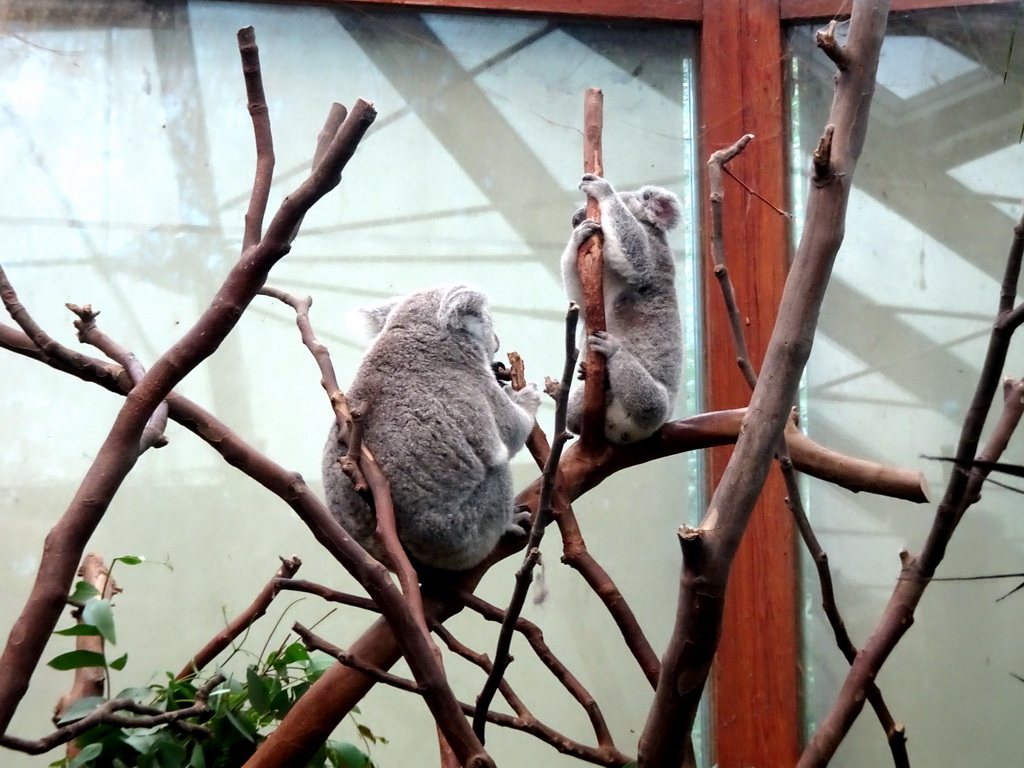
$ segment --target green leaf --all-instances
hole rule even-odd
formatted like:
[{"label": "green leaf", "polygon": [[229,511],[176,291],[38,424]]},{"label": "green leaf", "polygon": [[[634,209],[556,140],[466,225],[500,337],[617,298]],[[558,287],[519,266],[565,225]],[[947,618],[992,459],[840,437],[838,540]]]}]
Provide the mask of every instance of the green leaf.
[{"label": "green leaf", "polygon": [[95,743],[85,746],[69,765],[69,768],[77,768],[94,759],[102,753],[103,749],[101,744]]},{"label": "green leaf", "polygon": [[206,768],[206,757],[202,745],[198,743],[195,743],[189,764],[189,768]]},{"label": "green leaf", "polygon": [[100,592],[97,588],[85,581],[77,581],[72,592],[67,601],[80,606],[90,599],[99,596]]},{"label": "green leaf", "polygon": [[250,665],[247,669],[248,698],[257,713],[264,714],[270,710],[271,706],[271,700],[268,690],[264,681],[254,667]]},{"label": "green leaf", "polygon": [[57,725],[59,726],[80,719],[90,713],[98,706],[104,703],[105,699],[101,696],[90,696],[75,701],[61,714]]},{"label": "green leaf", "polygon": [[224,714],[229,722],[247,741],[254,742],[254,730],[251,724],[229,709]]},{"label": "green leaf", "polygon": [[288,646],[280,656],[285,662],[292,663],[300,661],[306,661],[310,659],[309,653],[301,643],[295,642]]},{"label": "green leaf", "polygon": [[145,558],[141,556],[121,556],[113,559],[112,563],[120,562],[130,566],[137,565],[145,562]]},{"label": "green leaf", "polygon": [[376,743],[378,739],[377,738],[370,728],[362,724],[357,724],[357,729],[361,736],[367,740],[372,743]]},{"label": "green leaf", "polygon": [[116,645],[116,636],[111,604],[109,600],[99,599],[92,599],[85,603],[83,611],[83,620],[88,624],[94,625],[99,631],[105,640],[113,645]]},{"label": "green leaf", "polygon": [[114,698],[130,698],[137,701],[147,701],[154,697],[154,689],[147,687],[129,687],[120,691]]},{"label": "green leaf", "polygon": [[106,661],[103,654],[92,651],[77,650],[58,655],[47,664],[56,670],[65,671],[79,668],[94,667],[106,667]]},{"label": "green leaf", "polygon": [[128,654],[126,653],[118,658],[110,662],[109,665],[112,669],[119,671],[123,670],[127,662],[128,658]]},{"label": "green leaf", "polygon": [[328,741],[326,745],[327,751],[327,756],[334,768],[365,768],[369,763],[369,758],[353,744],[344,742]]},{"label": "green leaf", "polygon": [[63,636],[100,636],[101,634],[98,628],[90,624],[81,624],[61,630],[55,631],[52,634]]},{"label": "green leaf", "polygon": [[156,759],[154,764],[160,768],[184,768],[185,764],[186,754],[185,748],[166,729],[162,731],[162,737],[159,741],[155,755]]}]

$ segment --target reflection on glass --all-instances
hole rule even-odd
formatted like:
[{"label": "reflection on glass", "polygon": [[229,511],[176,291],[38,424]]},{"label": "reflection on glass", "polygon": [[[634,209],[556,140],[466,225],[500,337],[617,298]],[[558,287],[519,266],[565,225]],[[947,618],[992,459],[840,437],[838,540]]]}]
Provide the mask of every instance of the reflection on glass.
[{"label": "reflection on glass", "polygon": [[[345,320],[355,307],[426,285],[465,280],[490,293],[503,351],[519,350],[534,382],[560,372],[565,304],[557,263],[580,197],[582,93],[592,85],[605,91],[605,173],[621,190],[652,182],[675,190],[686,205],[685,222],[675,240],[689,351],[695,348],[692,185],[692,33],[682,27],[595,25],[548,19],[204,2],[59,4],[40,2],[1,4],[6,22],[0,53],[1,226],[8,274],[43,327],[73,345],[65,302],[95,305],[103,328],[149,363],[190,326],[237,255],[255,160],[234,32],[251,23],[258,37],[277,157],[271,209],[306,175],[316,136],[333,100],[351,103],[358,95],[374,102],[380,115],[346,172],[340,188],[312,210],[292,251],[273,273],[271,284],[315,299],[311,317],[346,385],[366,342]],[[131,553],[169,562],[175,570],[149,567],[123,574],[119,632],[131,661],[114,686],[145,684],[147,675],[175,668],[257,592],[283,554],[300,553],[305,577],[343,588],[351,585],[282,504],[232,472],[214,453],[174,426],[169,447],[145,456],[116,500],[91,547],[109,558]],[[20,608],[36,568],[44,534],[65,508],[115,414],[119,399],[6,353],[0,357],[2,418],[9,438],[0,453],[0,490],[6,533],[0,548],[8,597],[0,606],[5,630]],[[331,416],[311,360],[299,343],[290,313],[260,298],[217,354],[179,387],[276,460],[300,472],[318,489],[319,456]],[[670,632],[672,605],[655,585],[676,582],[679,561],[673,531],[692,514],[690,460],[678,457],[611,479],[579,507],[591,549],[614,575],[659,649]],[[548,543],[548,602],[529,610],[606,708],[621,749],[632,751],[651,696],[607,616],[575,576],[562,572],[554,539]],[[363,707],[363,720],[391,740],[381,764],[406,762],[434,738],[418,702],[380,690]],[[40,734],[68,678],[41,668],[13,730]],[[487,746],[529,764],[570,764],[529,739],[494,732]],[[586,739],[586,718],[572,707],[543,700],[530,703],[565,731]],[[551,691],[545,673],[524,652],[512,673],[524,690]],[[356,637],[369,619],[348,613],[323,625],[339,644]],[[490,630],[460,616],[454,623],[463,640],[483,651],[494,646]],[[679,413],[696,409],[696,353],[689,355]],[[484,594],[501,603],[511,584],[509,563],[483,583]],[[455,665],[451,673],[461,696],[472,698],[479,674]],[[284,618],[317,621],[328,610],[305,600]],[[536,474],[524,454],[514,466],[520,486]],[[37,765],[38,760],[5,754],[5,766]],[[635,487],[652,489],[639,510]],[[550,430],[552,408],[545,406],[540,422]],[[260,646],[272,630],[253,630]]]},{"label": "reflection on glass", "polygon": [[[951,455],[978,375],[998,299],[1001,275],[1024,188],[1024,151],[1019,142],[1024,119],[1024,62],[1009,41],[1017,24],[1012,8],[894,15],[883,47],[866,148],[857,169],[844,242],[828,293],[806,379],[807,429],[818,442],[852,455],[924,469],[935,497],[940,496],[950,469],[921,459],[922,455]],[[933,583],[918,610],[916,623],[883,669],[879,683],[896,720],[907,725],[911,762],[942,768],[972,764],[1007,765],[1018,764],[1022,738],[1016,720],[1024,690],[1015,676],[1024,670],[1019,640],[1024,611],[1020,601],[993,602],[1013,585],[1001,582]],[[809,481],[811,519],[831,560],[839,604],[856,645],[863,644],[879,619],[899,573],[898,550],[918,551],[930,526],[934,508],[865,496]],[[1022,570],[1024,523],[1016,513],[1020,497],[987,485],[983,499],[965,518],[937,575],[946,577]],[[832,68],[813,43],[813,26],[791,29],[796,198],[803,201],[809,157],[824,126],[832,94]],[[807,727],[812,730],[833,700],[847,669],[819,608],[819,591],[812,567],[806,567],[805,640]],[[858,768],[891,763],[884,735],[867,707],[833,764]],[[1004,373],[1019,377],[1023,359],[1013,351]],[[1007,459],[1022,461],[1021,448],[1011,446]]]}]

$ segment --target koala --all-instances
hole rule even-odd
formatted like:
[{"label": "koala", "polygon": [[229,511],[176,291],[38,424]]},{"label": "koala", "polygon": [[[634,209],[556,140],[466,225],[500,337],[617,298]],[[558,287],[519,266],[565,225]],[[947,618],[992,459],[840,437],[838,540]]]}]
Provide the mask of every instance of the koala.
[{"label": "koala", "polygon": [[[515,514],[509,460],[525,443],[540,403],[540,393],[533,385],[517,391],[498,383],[491,361],[499,346],[484,294],[463,284],[421,290],[362,311],[374,340],[362,359],[347,397],[352,406],[363,410],[364,442],[378,462],[391,488],[399,539],[415,563],[449,571],[467,570],[484,559],[507,530],[523,535],[528,513]],[[375,536],[375,516],[342,470],[338,461],[347,450],[333,425],[323,453],[322,472],[328,505],[343,527],[377,559],[386,557]]]},{"label": "koala", "polygon": [[[648,437],[671,416],[679,386],[682,361],[682,331],[674,284],[674,258],[665,234],[678,224],[682,210],[677,196],[661,187],[647,186],[635,191],[617,193],[605,179],[587,173],[578,187],[599,202],[601,223],[585,218],[585,209],[580,209],[573,218],[574,231],[560,260],[566,296],[584,311],[582,290],[577,267],[577,253],[581,244],[594,233],[603,231],[603,286],[607,331],[585,335],[581,359],[589,346],[607,358],[606,438],[614,444],[628,444]],[[569,429],[579,434],[583,407],[583,386],[576,386],[570,396],[567,415]],[[585,366],[581,365],[580,379],[586,377]]]}]

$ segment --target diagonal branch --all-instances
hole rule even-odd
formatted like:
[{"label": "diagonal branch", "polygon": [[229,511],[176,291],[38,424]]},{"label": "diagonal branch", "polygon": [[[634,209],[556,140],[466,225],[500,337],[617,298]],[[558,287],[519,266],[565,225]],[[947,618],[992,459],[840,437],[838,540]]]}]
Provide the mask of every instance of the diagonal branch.
[{"label": "diagonal branch", "polygon": [[284,237],[293,230],[298,219],[334,186],[333,182],[349,159],[376,114],[371,105],[360,101],[336,136],[324,158],[322,166],[285,199],[262,241],[246,249],[205,312],[181,340],[165,352],[127,396],[124,404],[69,507],[47,537],[39,570],[29,597],[0,658],[0,733],[4,732],[26,691],[48,636],[56,624],[84,547],[105,513],[113,497],[137,460],[137,449],[144,428],[154,410],[184,376],[214,352],[233,327],[263,283],[269,270],[289,249]]},{"label": "diagonal branch", "polygon": [[835,125],[830,162],[836,173],[810,189],[806,224],[785,286],[776,324],[737,446],[698,528],[681,527],[679,535],[683,558],[675,626],[664,657],[656,695],[638,746],[640,768],[675,768],[684,761],[686,745],[717,647],[730,567],[781,439],[810,349],[829,276],[842,239],[842,226],[855,167],[863,145],[879,53],[887,19],[887,0],[855,0],[847,46],[851,61],[849,68],[838,73],[830,123]]},{"label": "diagonal branch", "polygon": [[247,609],[237,616],[199,651],[192,658],[175,676],[175,681],[194,677],[219,654],[229,646],[231,642],[244,632],[257,620],[265,614],[268,608],[281,589],[281,582],[290,579],[301,566],[302,562],[296,555],[289,558],[281,558],[281,565]]},{"label": "diagonal branch", "polygon": [[[708,163],[712,225],[711,240],[715,274],[721,289],[737,353],[737,361],[747,383],[752,390],[756,387],[758,376],[751,362],[742,322],[732,283],[727,270],[724,245],[722,207],[724,192],[721,175],[728,162],[742,152],[753,136],[748,133],[730,147],[713,153]],[[823,610],[833,630],[837,645],[848,663],[852,664],[857,652],[837,605],[827,556],[816,536],[806,515],[788,446],[783,439],[776,454],[788,494],[786,501],[798,531],[815,565],[821,589]],[[885,733],[896,768],[909,768],[905,731],[901,725],[896,724],[877,685],[872,682],[866,692]],[[794,418],[786,427],[796,429]]]}]

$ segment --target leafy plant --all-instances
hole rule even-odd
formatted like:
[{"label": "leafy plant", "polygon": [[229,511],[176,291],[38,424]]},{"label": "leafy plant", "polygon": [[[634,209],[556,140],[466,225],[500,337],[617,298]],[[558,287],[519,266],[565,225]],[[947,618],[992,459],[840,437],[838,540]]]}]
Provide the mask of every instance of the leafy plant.
[{"label": "leafy plant", "polygon": [[[246,668],[244,677],[229,676],[205,694],[207,706],[202,714],[148,727],[133,727],[106,722],[93,727],[76,739],[81,751],[73,758],[65,757],[50,764],[52,768],[232,768],[243,764],[298,700],[335,660],[322,653],[310,654],[300,642],[294,642],[270,651],[264,658]],[[113,698],[133,700],[155,714],[185,709],[203,703],[205,685],[208,689],[213,677],[177,679],[173,673],[166,672],[166,683],[126,689]],[[82,608],[81,622],[74,626],[54,633],[63,636],[99,636],[112,645],[116,642],[112,605],[89,584],[79,581],[67,601]],[[327,741],[308,764],[306,768],[375,768],[368,754],[371,744],[388,742],[353,718],[365,751],[353,744],[339,741]],[[50,660],[49,665],[59,671],[98,666],[107,672],[107,692],[111,691],[109,670],[122,671],[127,661],[127,653],[109,662],[104,652],[77,650],[63,653]],[[109,700],[95,695],[72,703],[63,714],[58,725],[65,725],[85,717]],[[114,561],[138,565],[142,558],[121,558]]]}]

